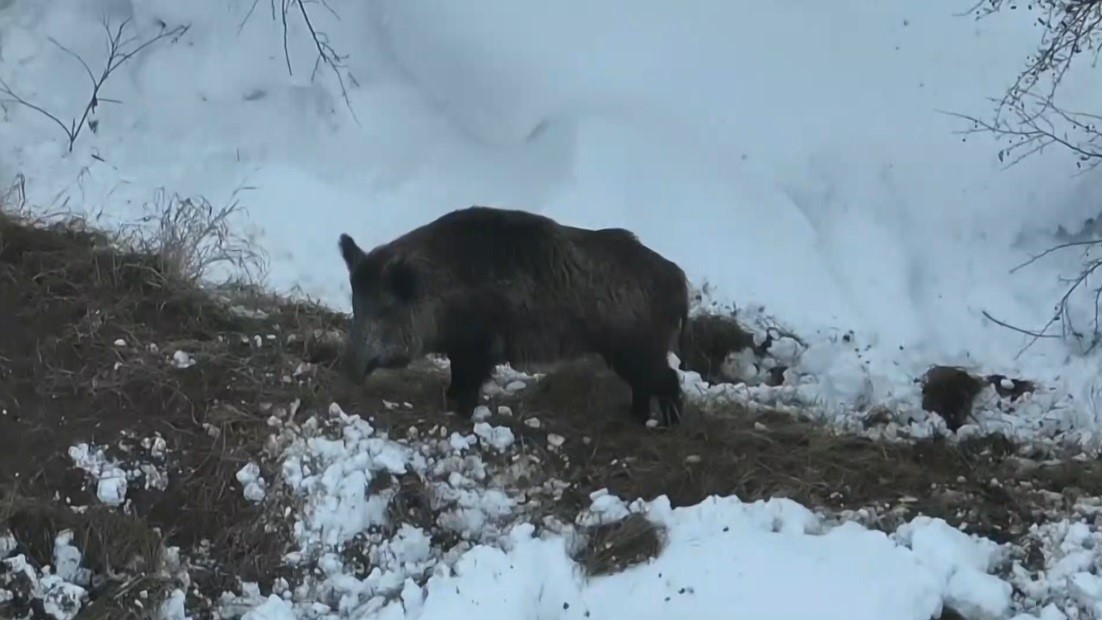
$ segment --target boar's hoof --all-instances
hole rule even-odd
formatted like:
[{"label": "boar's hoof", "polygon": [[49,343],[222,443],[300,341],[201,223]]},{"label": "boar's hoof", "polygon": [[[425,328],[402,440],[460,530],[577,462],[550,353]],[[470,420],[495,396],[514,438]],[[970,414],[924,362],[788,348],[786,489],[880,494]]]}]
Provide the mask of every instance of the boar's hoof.
[{"label": "boar's hoof", "polygon": [[680,424],[683,411],[682,399],[678,395],[677,397],[659,398],[659,425],[663,427],[670,427]]},{"label": "boar's hoof", "polygon": [[472,419],[474,410],[478,403],[479,389],[472,390],[468,389],[459,389],[449,386],[445,394],[448,407],[454,410],[456,414],[464,419]]}]

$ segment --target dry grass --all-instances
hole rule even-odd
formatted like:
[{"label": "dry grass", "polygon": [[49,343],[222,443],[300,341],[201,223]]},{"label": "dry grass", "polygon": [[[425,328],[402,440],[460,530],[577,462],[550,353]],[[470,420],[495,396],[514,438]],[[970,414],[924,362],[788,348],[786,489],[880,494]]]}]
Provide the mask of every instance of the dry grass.
[{"label": "dry grass", "polygon": [[747,349],[760,353],[754,342],[752,334],[744,329],[732,315],[701,314],[690,318],[684,350],[680,354],[688,370],[697,372],[706,380],[713,383],[723,381],[722,368],[725,360],[729,354]]},{"label": "dry grass", "polygon": [[[165,490],[133,488],[128,492],[132,516],[162,531],[165,539],[187,550],[208,544],[218,569],[197,576],[213,587],[235,587],[237,579],[268,581],[278,573],[285,541],[277,534],[288,526],[279,523],[274,535],[263,510],[245,502],[233,474],[249,461],[264,461],[263,447],[271,431],[265,420],[296,402],[305,410],[330,403],[344,384],[328,377],[337,350],[330,335],[342,325],[341,317],[312,304],[279,302],[244,289],[223,288],[219,295],[253,311],[241,313],[200,285],[205,269],[219,260],[236,263],[241,257],[214,251],[231,247],[219,242],[181,242],[208,215],[220,217],[216,212],[202,210],[177,216],[189,229],[168,235],[164,254],[148,239],[137,252],[119,248],[119,238],[73,226],[45,226],[8,214],[0,215],[0,334],[0,407],[9,413],[0,417],[0,469],[4,484],[17,481],[39,501],[58,496],[75,505],[95,505],[84,475],[74,470],[65,452],[78,441],[108,445],[109,456],[120,457],[119,444],[125,434],[139,439],[159,435],[167,442],[169,484]],[[188,354],[195,364],[181,369],[172,362],[177,350]],[[182,209],[192,209],[196,203],[176,203]],[[219,232],[221,223],[201,230]],[[155,233],[167,234],[160,224]]]},{"label": "dry grass", "polygon": [[587,576],[598,576],[616,573],[650,560],[659,555],[665,543],[665,530],[640,514],[634,513],[619,521],[582,528],[580,533],[584,540],[574,554],[572,558],[582,566]]}]

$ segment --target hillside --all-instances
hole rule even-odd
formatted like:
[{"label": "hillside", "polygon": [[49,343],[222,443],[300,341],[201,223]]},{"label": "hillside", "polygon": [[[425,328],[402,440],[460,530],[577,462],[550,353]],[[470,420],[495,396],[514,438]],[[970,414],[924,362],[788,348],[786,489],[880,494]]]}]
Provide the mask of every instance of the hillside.
[{"label": "hillside", "polygon": [[[236,618],[273,593],[294,592],[294,608],[348,617],[401,600],[409,617],[453,617],[459,608],[446,608],[447,588],[428,579],[446,566],[456,570],[499,545],[518,546],[510,524],[531,522],[548,546],[539,551],[558,567],[545,576],[567,601],[592,588],[587,604],[599,609],[618,604],[581,576],[614,574],[657,556],[656,570],[688,580],[694,567],[676,561],[692,522],[722,523],[764,548],[810,545],[837,520],[855,519],[887,533],[921,529],[927,516],[1006,545],[990,568],[1013,582],[1051,567],[1072,550],[1054,547],[1041,533],[1082,510],[1102,484],[1102,469],[1086,462],[1049,465],[1018,459],[1007,440],[885,442],[836,433],[796,415],[720,401],[699,402],[689,422],[672,431],[639,428],[625,415],[628,392],[603,364],[579,360],[538,379],[506,371],[482,421],[465,424],[441,408],[446,376],[434,362],[351,386],[333,369],[346,319],[318,305],[291,301],[243,287],[212,289],[198,283],[194,264],[180,260],[180,236],[123,238],[62,219],[52,225],[10,211],[0,219],[0,373],[0,468],[4,490],[0,522],[9,530],[0,606],[8,618],[70,606],[85,618],[147,617],[170,594],[166,618],[207,617],[215,608]],[[923,579],[922,554],[963,552],[915,548],[921,564],[886,587],[890,601],[847,601],[838,609],[856,618],[888,607],[909,614],[939,607],[942,593]],[[867,560],[871,571],[909,557],[891,558],[895,543],[873,538],[823,557],[852,566]],[[747,592],[746,609],[818,609],[828,601],[813,594],[783,603],[767,592]],[[861,589],[860,571],[835,576],[829,566],[803,567],[809,579],[837,580],[836,587]],[[724,588],[709,589],[704,581],[690,607],[668,601],[670,613],[722,604]],[[700,360],[715,326],[700,330],[688,358]],[[949,588],[945,594],[959,608],[978,596]],[[478,576],[450,578],[457,586],[480,591]],[[760,580],[775,569],[748,555]],[[1066,597],[1054,591],[1024,603],[1034,605]],[[609,589],[647,578],[636,571]],[[635,506],[630,517],[622,501],[657,501]],[[176,221],[198,217],[184,204]],[[496,603],[470,594],[482,610]],[[1013,559],[1026,573],[1007,573]]]}]

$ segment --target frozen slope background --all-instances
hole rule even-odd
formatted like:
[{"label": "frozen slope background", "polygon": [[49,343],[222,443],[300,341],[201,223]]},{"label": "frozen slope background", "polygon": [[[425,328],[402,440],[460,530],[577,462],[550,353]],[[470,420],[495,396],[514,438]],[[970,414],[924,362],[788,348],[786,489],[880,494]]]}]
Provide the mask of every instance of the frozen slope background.
[{"label": "frozen slope background", "polygon": [[[1090,177],[1072,178],[1072,160],[1056,150],[1002,173],[992,140],[951,134],[961,124],[938,110],[986,114],[1040,36],[1029,14],[1012,12],[980,22],[961,14],[969,2],[854,0],[632,2],[566,0],[554,3],[329,0],[337,16],[314,4],[310,17],[346,61],[353,120],[332,74],[324,67],[310,80],[316,52],[301,20],[291,14],[288,48],[294,75],[288,75],[279,21],[272,19],[268,3],[243,1],[9,0],[0,3],[0,75],[21,95],[64,118],[79,115],[90,89],[82,66],[47,40],[51,35],[98,70],[105,50],[101,18],[130,19],[141,39],[156,34],[159,22],[192,25],[179,42],[158,44],[118,70],[106,86],[96,134],[86,130],[70,154],[57,127],[26,107],[6,104],[0,130],[0,179],[25,174],[32,203],[82,209],[107,220],[133,219],[159,188],[224,203],[239,186],[251,217],[239,225],[254,232],[271,256],[270,284],[285,290],[295,287],[347,310],[347,285],[334,240],[347,230],[363,245],[382,242],[447,211],[477,203],[526,208],[586,226],[625,226],[739,305],[758,303],[820,348],[819,368],[852,367],[854,348],[865,349],[876,399],[914,391],[911,380],[932,363],[957,363],[1040,380],[1071,394],[1080,403],[1063,422],[1094,426],[1097,360],[1081,358],[1058,340],[1042,341],[1016,360],[1025,338],[981,318],[983,308],[1011,323],[1039,328],[1048,318],[1075,257],[1059,257],[1010,276],[1008,269],[1051,243],[1049,232],[1095,215],[1098,189]],[[1069,106],[1097,92],[1096,83],[1078,77]],[[845,401],[855,390],[823,388],[822,398]],[[849,329],[857,333],[854,344],[832,345],[829,338]]]}]

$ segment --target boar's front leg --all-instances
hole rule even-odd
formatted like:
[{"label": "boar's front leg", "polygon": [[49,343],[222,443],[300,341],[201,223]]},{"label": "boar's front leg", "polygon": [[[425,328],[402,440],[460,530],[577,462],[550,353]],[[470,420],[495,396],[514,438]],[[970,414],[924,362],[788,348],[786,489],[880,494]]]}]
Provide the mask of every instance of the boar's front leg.
[{"label": "boar's front leg", "polygon": [[462,347],[457,347],[448,353],[451,366],[451,382],[446,392],[449,406],[453,406],[457,414],[465,419],[470,419],[475,408],[479,403],[482,387],[492,376],[494,365],[491,342],[487,340],[479,343],[470,343]]}]

